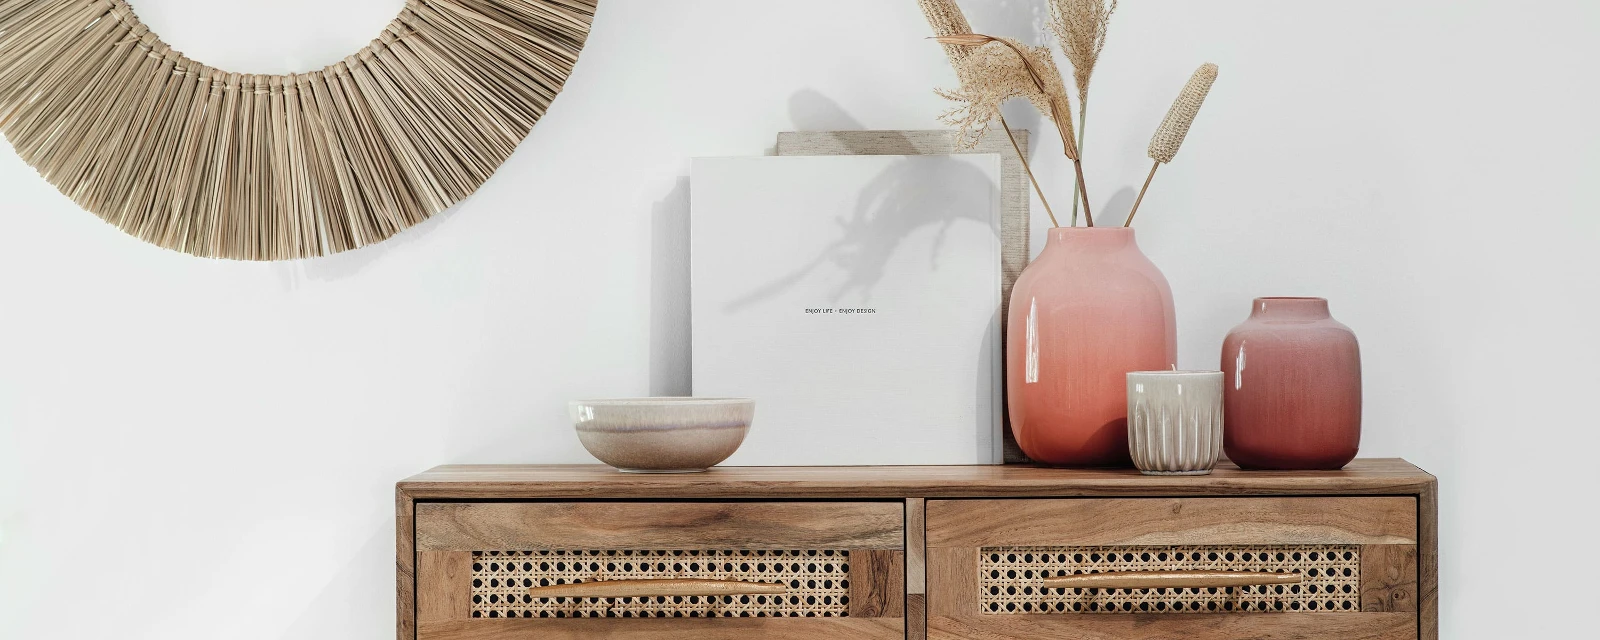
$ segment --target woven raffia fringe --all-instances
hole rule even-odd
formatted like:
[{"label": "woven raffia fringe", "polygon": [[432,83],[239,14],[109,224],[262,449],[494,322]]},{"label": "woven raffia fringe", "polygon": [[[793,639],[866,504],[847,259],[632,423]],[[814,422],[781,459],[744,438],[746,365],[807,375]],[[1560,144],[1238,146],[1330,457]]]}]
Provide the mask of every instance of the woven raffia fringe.
[{"label": "woven raffia fringe", "polygon": [[467,197],[492,175],[545,112],[573,68],[588,33],[598,0],[411,0],[379,38],[356,54],[318,72],[275,76],[228,73],[191,61],[155,37],[122,0],[0,0],[0,130],[20,156],[78,204],[132,235],[161,246],[199,256],[249,260],[281,260],[326,255],[381,241]]}]

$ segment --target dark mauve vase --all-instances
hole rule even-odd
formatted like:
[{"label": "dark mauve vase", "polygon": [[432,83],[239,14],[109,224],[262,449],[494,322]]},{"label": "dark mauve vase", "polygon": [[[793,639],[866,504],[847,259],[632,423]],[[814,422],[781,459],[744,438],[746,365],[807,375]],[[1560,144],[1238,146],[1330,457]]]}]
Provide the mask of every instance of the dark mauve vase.
[{"label": "dark mauve vase", "polygon": [[1357,456],[1361,429],[1361,378],[1359,348],[1354,332],[1331,317],[1325,298],[1265,297],[1256,299],[1250,317],[1227,335],[1222,348],[1221,368],[1224,373],[1224,448],[1231,461],[1246,469],[1309,470],[1340,469]]}]

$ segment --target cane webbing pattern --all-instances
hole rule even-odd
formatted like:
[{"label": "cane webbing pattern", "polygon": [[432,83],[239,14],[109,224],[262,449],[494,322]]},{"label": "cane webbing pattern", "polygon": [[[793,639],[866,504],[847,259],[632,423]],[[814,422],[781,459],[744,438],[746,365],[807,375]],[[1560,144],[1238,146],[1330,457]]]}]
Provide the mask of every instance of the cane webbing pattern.
[{"label": "cane webbing pattern", "polygon": [[[1360,611],[1360,552],[1357,546],[1327,545],[1297,546],[1142,546],[1088,547],[989,547],[981,549],[981,610],[987,614],[1090,613],[1196,613],[1225,612]],[[1299,573],[1304,578],[1301,584],[1218,588],[1102,589],[1042,589],[1043,578],[1086,573],[1183,570],[1237,571]]]},{"label": "cane webbing pattern", "polygon": [[[543,550],[539,551],[478,551],[473,553],[472,582],[472,616],[476,618],[665,617],[844,617],[848,611],[848,552],[843,550]],[[527,594],[530,587],[612,580],[672,579],[677,578],[783,583],[789,591],[782,595],[677,596],[611,598],[536,598]]]}]

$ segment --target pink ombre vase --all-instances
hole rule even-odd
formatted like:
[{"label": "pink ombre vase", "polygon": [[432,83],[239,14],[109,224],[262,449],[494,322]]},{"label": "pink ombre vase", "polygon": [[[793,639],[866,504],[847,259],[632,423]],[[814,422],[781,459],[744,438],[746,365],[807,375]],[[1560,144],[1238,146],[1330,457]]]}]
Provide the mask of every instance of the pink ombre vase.
[{"label": "pink ombre vase", "polygon": [[1226,335],[1220,364],[1224,374],[1224,449],[1232,461],[1246,469],[1300,470],[1329,470],[1342,468],[1357,456],[1361,432],[1361,375],[1359,345],[1354,332],[1330,316],[1327,299],[1303,297],[1256,297],[1250,317]]},{"label": "pink ombre vase", "polygon": [[1007,387],[1010,422],[1019,447],[1034,461],[1055,465],[1076,466],[1131,465],[1127,431],[1126,373],[1174,368],[1176,359],[1176,327],[1174,306],[1169,284],[1155,265],[1137,248],[1133,229],[1119,227],[1051,228],[1047,246],[1019,277],[1012,292],[1007,325]]}]

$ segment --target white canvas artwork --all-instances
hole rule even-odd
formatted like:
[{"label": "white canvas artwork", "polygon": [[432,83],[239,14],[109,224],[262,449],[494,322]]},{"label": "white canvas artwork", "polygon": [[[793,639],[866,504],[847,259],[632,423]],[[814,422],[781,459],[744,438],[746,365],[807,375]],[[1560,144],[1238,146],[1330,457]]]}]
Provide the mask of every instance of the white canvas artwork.
[{"label": "white canvas artwork", "polygon": [[994,153],[944,156],[843,156],[708,158],[694,160],[691,184],[691,256],[693,392],[699,397],[754,397],[757,415],[745,444],[725,465],[993,464],[1001,458],[1000,226],[1000,157]]}]

